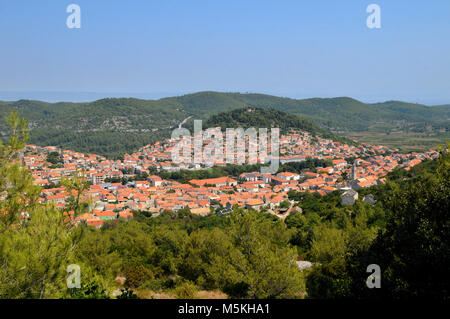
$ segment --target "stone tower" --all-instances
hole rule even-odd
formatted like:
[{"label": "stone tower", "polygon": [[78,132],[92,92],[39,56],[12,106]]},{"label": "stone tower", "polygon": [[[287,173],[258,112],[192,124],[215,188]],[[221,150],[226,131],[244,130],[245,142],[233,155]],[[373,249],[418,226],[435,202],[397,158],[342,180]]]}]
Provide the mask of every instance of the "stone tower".
[{"label": "stone tower", "polygon": [[352,180],[356,180],[357,178],[357,171],[356,162],[354,162],[352,168],[350,176],[351,181]]}]

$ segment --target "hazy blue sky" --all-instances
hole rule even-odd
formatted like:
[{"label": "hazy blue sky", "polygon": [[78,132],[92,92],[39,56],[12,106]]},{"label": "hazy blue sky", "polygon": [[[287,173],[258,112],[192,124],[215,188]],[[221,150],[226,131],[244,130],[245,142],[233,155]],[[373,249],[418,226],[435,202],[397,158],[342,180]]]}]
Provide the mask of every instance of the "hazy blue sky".
[{"label": "hazy blue sky", "polygon": [[[121,96],[154,97],[206,90],[252,92],[259,92],[299,98],[310,97],[350,96],[365,101],[378,101],[396,99],[432,104],[450,103],[450,0],[418,1],[358,1],[354,0],[314,1],[179,0],[139,1],[74,0],[70,1],[56,0],[0,0],[0,99],[37,98],[52,100],[88,100],[104,96]],[[69,29],[66,25],[66,6],[76,2],[81,8],[81,29]],[[381,6],[381,29],[369,29],[366,25],[366,8],[371,2]]]}]

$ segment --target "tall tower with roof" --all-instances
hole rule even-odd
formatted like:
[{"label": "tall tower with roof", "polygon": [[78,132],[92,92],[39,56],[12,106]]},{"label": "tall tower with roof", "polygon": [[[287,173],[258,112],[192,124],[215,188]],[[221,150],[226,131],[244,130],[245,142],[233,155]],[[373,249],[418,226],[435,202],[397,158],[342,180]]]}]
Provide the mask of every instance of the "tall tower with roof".
[{"label": "tall tower with roof", "polygon": [[357,178],[357,173],[356,160],[353,164],[350,176],[351,181],[352,180],[356,180]]}]

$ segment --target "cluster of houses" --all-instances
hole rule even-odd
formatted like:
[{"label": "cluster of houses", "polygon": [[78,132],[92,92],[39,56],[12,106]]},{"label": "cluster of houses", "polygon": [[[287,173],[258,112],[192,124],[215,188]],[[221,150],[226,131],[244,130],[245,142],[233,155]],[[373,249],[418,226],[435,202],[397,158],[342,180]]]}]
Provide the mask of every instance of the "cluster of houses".
[{"label": "cluster of houses", "polygon": [[[156,215],[165,210],[175,211],[188,207],[193,214],[206,215],[212,212],[226,213],[234,205],[247,208],[259,209],[264,208],[274,210],[287,200],[289,191],[316,192],[322,195],[338,190],[343,190],[343,204],[353,204],[358,195],[355,190],[385,182],[383,176],[399,166],[407,170],[424,160],[438,158],[439,152],[432,150],[427,152],[403,154],[383,146],[373,146],[366,144],[354,146],[316,137],[312,138],[308,133],[297,132],[280,137],[280,163],[303,161],[307,158],[330,159],[332,164],[327,167],[318,168],[314,171],[292,172],[279,172],[275,174],[262,174],[258,172],[245,173],[233,177],[225,176],[211,179],[191,180],[185,184],[170,180],[164,180],[159,176],[151,174],[150,169],[174,171],[182,169],[204,169],[200,164],[174,163],[171,159],[172,148],[177,144],[176,140],[168,140],[145,146],[136,153],[126,154],[122,160],[109,160],[102,156],[63,150],[51,146],[41,147],[27,144],[22,159],[24,164],[32,173],[35,183],[43,187],[41,197],[41,202],[52,202],[58,207],[63,208],[67,199],[70,195],[60,183],[61,179],[81,170],[92,185],[81,197],[90,203],[90,212],[76,217],[76,222],[83,222],[95,227],[101,227],[105,221],[113,219],[130,220],[133,216],[133,211],[148,211]],[[56,166],[47,162],[47,154],[53,152],[60,154],[61,164]],[[149,177],[142,181],[131,181],[133,176],[145,174]],[[367,202],[374,202],[374,198],[368,198]],[[223,163],[216,163],[213,165],[226,165]],[[346,161],[352,158],[352,164]]]}]

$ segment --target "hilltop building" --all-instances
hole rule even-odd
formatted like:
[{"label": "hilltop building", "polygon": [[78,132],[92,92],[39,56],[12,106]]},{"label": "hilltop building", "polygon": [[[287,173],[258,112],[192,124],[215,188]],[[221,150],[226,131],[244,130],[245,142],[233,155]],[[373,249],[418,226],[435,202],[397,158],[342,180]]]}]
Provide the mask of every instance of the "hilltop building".
[{"label": "hilltop building", "polygon": [[341,205],[354,205],[355,202],[358,198],[358,194],[355,190],[351,189],[342,194],[341,197]]}]

